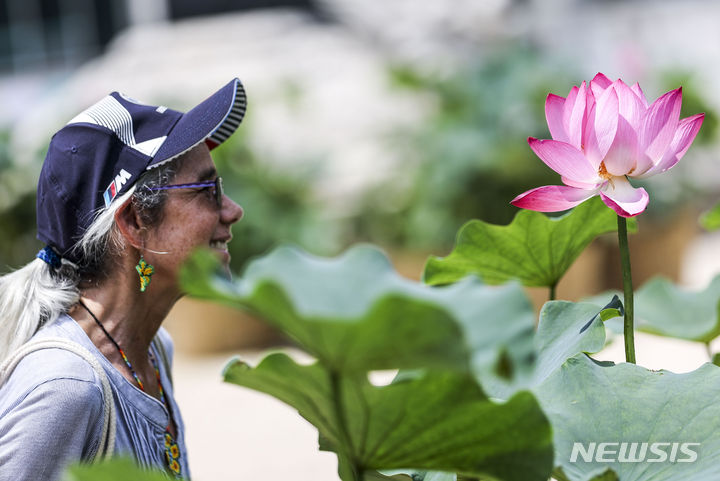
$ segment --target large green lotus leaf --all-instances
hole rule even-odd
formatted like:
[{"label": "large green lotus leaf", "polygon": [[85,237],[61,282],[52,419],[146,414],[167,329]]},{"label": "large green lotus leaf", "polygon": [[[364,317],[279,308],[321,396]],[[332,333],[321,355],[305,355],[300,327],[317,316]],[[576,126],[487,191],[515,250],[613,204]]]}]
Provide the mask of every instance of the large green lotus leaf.
[{"label": "large green lotus leaf", "polygon": [[444,305],[449,309],[449,303],[453,303],[467,343],[471,353],[472,372],[483,386],[493,384],[512,386],[524,386],[533,375],[538,354],[535,344],[535,313],[532,305],[519,285],[514,283],[498,286],[488,286],[473,293],[474,301],[467,303],[461,284],[454,284],[458,296],[454,298],[447,297]]},{"label": "large green lotus leaf", "polygon": [[255,369],[235,359],[227,366],[224,373],[226,381],[267,393],[298,409],[299,413],[319,429],[322,449],[338,452],[341,466],[339,471],[343,479],[358,479],[363,473],[347,474],[347,459],[367,470],[412,468],[426,470],[464,473],[479,476],[489,476],[494,479],[523,481],[546,480],[552,468],[551,428],[533,395],[528,392],[520,392],[503,404],[490,401],[470,374],[454,371],[419,370],[406,373],[387,386],[373,386],[363,374],[339,375],[328,370],[318,362],[311,365],[299,365],[283,353],[268,355]]},{"label": "large green lotus leaf", "polygon": [[636,294],[636,316],[639,320],[638,328],[647,332],[677,338],[702,342],[709,342],[720,334],[720,317],[718,313],[718,304],[720,300],[720,276],[716,276],[704,291],[694,292],[679,288],[670,281],[664,278],[653,278],[641,287]]},{"label": "large green lotus leaf", "polygon": [[[573,262],[596,236],[617,230],[617,216],[597,197],[581,204],[561,217],[551,218],[539,212],[524,210],[519,211],[509,225],[499,226],[476,220],[468,222],[460,229],[454,250],[445,258],[430,257],[425,267],[423,278],[426,283],[434,285],[450,284],[470,274],[477,275],[487,283],[498,284],[516,278],[527,286],[555,286]],[[632,232],[637,229],[636,221],[631,220],[627,226]]]},{"label": "large green lotus leaf", "polygon": [[405,481],[458,481],[457,475],[455,473],[422,471],[411,470],[383,470],[382,473],[388,476],[394,475],[401,476],[404,474],[409,478]]},{"label": "large green lotus leaf", "polygon": [[115,458],[108,461],[104,461],[93,465],[78,465],[69,467],[61,481],[125,481],[129,480],[138,481],[167,481],[168,477],[162,472],[153,472],[138,467],[136,463],[128,459],[122,458]]},{"label": "large green lotus leaf", "polygon": [[552,301],[545,304],[541,310],[536,339],[536,346],[539,354],[533,378],[532,387],[540,384],[570,358],[580,353],[597,353],[605,346],[606,335],[598,306],[588,303],[574,303],[566,301]]},{"label": "large green lotus leaf", "polygon": [[[716,276],[703,291],[691,291],[679,287],[667,279],[660,277],[652,278],[635,292],[635,325],[638,330],[658,335],[699,342],[709,342],[720,334],[720,276]],[[622,319],[608,321],[607,325],[615,332],[622,333]],[[587,300],[591,302],[602,303],[616,292],[608,292]]]},{"label": "large green lotus leaf", "polygon": [[362,480],[363,481],[425,481],[420,478],[415,478],[411,475],[400,471],[394,474],[390,474],[385,472],[381,472],[377,471],[368,470],[363,473]]},{"label": "large green lotus leaf", "polygon": [[[535,390],[539,400],[553,427],[555,452],[555,463],[570,481],[585,481],[591,479],[613,479],[609,473],[599,477],[609,468],[623,481],[649,480],[658,481],[705,481],[720,478],[720,404],[716,401],[720,395],[720,368],[708,363],[691,373],[677,374],[666,371],[652,371],[630,363],[617,364],[595,361],[581,354],[570,359]],[[641,444],[636,445],[634,456],[642,462],[618,462],[620,445],[607,447],[615,452],[597,459],[597,450],[591,460],[586,461],[578,451],[575,462],[570,462],[574,443],[584,443],[585,449],[589,449],[589,443],[679,443],[674,449],[672,444],[657,447],[665,452],[665,460],[647,446],[643,457]],[[691,453],[683,453],[681,443],[701,443],[685,448],[698,454],[695,462],[687,462],[693,457]],[[632,445],[626,445],[625,456],[632,455]],[[659,462],[647,462],[652,458]]]},{"label": "large green lotus leaf", "polygon": [[506,399],[515,392],[522,389],[530,389],[540,384],[567,360],[579,353],[594,353],[600,351],[605,345],[605,329],[600,318],[601,307],[591,303],[574,303],[566,301],[552,301],[544,304],[540,314],[538,327],[534,341],[537,354],[536,362],[532,366],[531,376],[517,376],[510,380],[494,378],[481,378],[482,386],[488,394],[497,398]]},{"label": "large green lotus leaf", "polygon": [[[501,479],[538,479],[546,477],[552,464],[543,462],[551,445],[540,441],[549,427],[530,393],[519,393],[503,405],[490,402],[469,371],[510,379],[531,368],[534,358],[532,308],[519,285],[487,286],[472,277],[450,287],[434,288],[398,277],[381,251],[365,247],[356,248],[335,259],[321,259],[284,247],[251,264],[240,282],[233,283],[214,275],[213,256],[196,256],[183,272],[183,282],[188,293],[251,309],[293,337],[301,347],[319,359],[313,366],[297,366],[284,355],[269,356],[255,370],[237,361],[225,371],[231,381],[271,394],[297,408],[319,430],[321,447],[338,452],[340,476],[344,479],[378,479],[377,468],[414,468],[495,473]],[[367,370],[411,368],[401,373],[391,386],[375,387],[367,382]],[[440,447],[472,445],[487,445],[477,453],[454,447],[446,454]],[[364,466],[366,473],[352,473],[353,466]],[[536,434],[529,437],[518,434],[526,429]],[[440,455],[442,462],[431,464]],[[337,401],[343,406],[338,415]]]},{"label": "large green lotus leaf", "polygon": [[199,254],[183,270],[183,284],[190,294],[250,309],[294,339],[300,346],[327,366],[341,372],[424,367],[437,367],[467,370],[472,366],[475,372],[512,378],[530,370],[534,356],[534,317],[532,307],[519,285],[488,286],[471,277],[451,286],[435,288],[403,278],[394,271],[386,256],[375,248],[362,246],[351,249],[341,256],[331,259],[314,257],[293,248],[281,247],[261,259],[251,263],[242,279],[235,284],[213,274],[215,263],[212,256]]},{"label": "large green lotus leaf", "polygon": [[454,473],[432,472],[427,472],[422,480],[423,481],[457,481],[457,477]]},{"label": "large green lotus leaf", "polygon": [[[589,481],[619,481],[616,473],[611,469],[607,469],[600,474],[599,474],[591,478]],[[569,479],[563,472],[562,468],[558,468],[553,471],[553,479],[559,481],[569,481]]]}]

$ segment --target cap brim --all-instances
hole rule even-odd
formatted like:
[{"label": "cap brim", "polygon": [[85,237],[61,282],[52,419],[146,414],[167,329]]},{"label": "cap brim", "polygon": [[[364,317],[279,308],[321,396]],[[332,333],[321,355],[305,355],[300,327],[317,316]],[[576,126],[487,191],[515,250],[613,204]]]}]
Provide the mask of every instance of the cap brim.
[{"label": "cap brim", "polygon": [[167,138],[148,165],[148,169],[158,166],[183,154],[202,142],[206,141],[211,149],[222,143],[234,133],[244,116],[246,108],[246,95],[240,79],[235,78],[208,98],[186,113],[180,118],[169,134]]}]

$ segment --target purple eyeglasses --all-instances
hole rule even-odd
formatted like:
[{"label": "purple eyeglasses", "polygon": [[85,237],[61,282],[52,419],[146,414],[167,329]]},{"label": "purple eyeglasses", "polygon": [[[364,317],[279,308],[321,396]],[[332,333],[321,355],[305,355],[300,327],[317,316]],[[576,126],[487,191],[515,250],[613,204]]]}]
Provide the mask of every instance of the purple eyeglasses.
[{"label": "purple eyeglasses", "polygon": [[173,189],[196,188],[207,188],[214,187],[213,194],[218,207],[222,207],[223,194],[223,185],[221,177],[217,177],[215,180],[192,183],[170,185],[166,185],[150,187],[149,190],[154,191],[168,190]]}]

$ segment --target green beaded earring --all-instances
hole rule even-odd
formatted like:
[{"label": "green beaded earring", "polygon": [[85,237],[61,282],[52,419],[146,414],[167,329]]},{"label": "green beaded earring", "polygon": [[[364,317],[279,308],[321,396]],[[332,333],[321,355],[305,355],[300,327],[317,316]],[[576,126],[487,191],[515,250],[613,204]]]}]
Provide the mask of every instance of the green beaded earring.
[{"label": "green beaded earring", "polygon": [[135,267],[140,277],[140,291],[145,293],[146,287],[150,284],[151,278],[154,272],[154,267],[146,262],[142,254],[138,263]]}]

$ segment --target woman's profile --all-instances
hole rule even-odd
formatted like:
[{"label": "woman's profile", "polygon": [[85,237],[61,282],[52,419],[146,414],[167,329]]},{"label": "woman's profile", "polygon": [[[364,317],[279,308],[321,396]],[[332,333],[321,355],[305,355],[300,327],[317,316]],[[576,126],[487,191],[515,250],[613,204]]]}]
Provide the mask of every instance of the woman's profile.
[{"label": "woman's profile", "polygon": [[46,245],[32,262],[0,279],[0,481],[57,480],[69,463],[116,455],[130,456],[144,467],[162,469],[175,478],[190,479],[182,418],[174,398],[170,369],[173,352],[171,339],[160,324],[183,293],[178,284],[179,267],[193,250],[203,247],[214,251],[227,268],[231,225],[241,219],[243,210],[224,194],[210,151],[234,133],[245,114],[246,100],[242,84],[236,78],[186,113],[143,104],[115,91],[78,115],[53,136],[39,177],[37,196],[37,237]]}]

